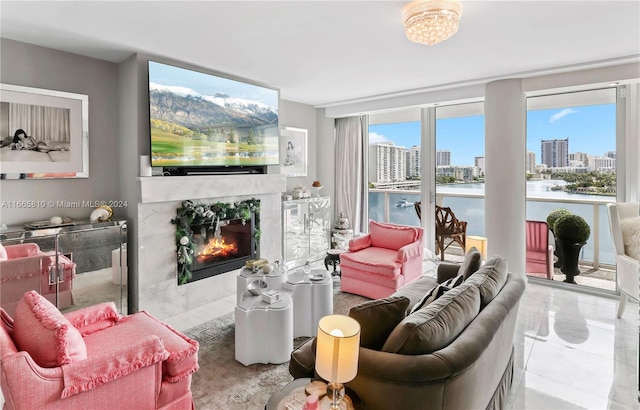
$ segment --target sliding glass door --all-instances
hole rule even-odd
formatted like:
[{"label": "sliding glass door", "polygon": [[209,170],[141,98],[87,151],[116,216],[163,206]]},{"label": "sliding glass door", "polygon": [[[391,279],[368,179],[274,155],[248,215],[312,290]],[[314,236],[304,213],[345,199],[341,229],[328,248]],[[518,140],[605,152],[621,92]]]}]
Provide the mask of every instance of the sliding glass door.
[{"label": "sliding glass door", "polygon": [[415,203],[420,201],[421,195],[421,182],[423,165],[421,159],[421,123],[419,119],[419,112],[410,111],[394,115],[370,116],[369,135],[369,168],[368,172],[369,190],[369,218],[376,221],[415,226],[420,226],[420,220],[415,208]]},{"label": "sliding glass door", "polygon": [[585,244],[578,252],[578,275],[571,274],[559,249],[560,245],[553,234],[554,226],[550,226],[549,243],[555,247],[554,266],[552,272],[541,271],[536,264],[528,263],[528,275],[602,289],[615,291],[615,260],[605,203],[616,201],[617,174],[616,169],[616,87],[600,89],[531,97],[527,98],[527,151],[526,156],[527,220],[546,222],[549,215],[554,210],[563,209],[582,218],[588,225],[590,232]]}]

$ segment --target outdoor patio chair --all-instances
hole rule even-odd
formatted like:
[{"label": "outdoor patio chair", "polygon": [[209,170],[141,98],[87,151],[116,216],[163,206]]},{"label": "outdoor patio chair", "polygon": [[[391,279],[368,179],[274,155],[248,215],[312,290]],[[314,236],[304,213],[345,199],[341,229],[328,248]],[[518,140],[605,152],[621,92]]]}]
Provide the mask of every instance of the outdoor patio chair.
[{"label": "outdoor patio chair", "polygon": [[549,244],[549,228],[547,223],[543,221],[527,220],[526,223],[526,274],[530,276],[535,276],[553,280],[554,269],[553,264],[553,246]]},{"label": "outdoor patio chair", "polygon": [[[462,248],[463,252],[466,248],[466,232],[467,222],[457,219],[453,211],[448,207],[441,207],[437,205],[435,206],[436,234],[436,254],[440,253],[441,261],[444,261],[444,252],[451,244],[455,242]],[[450,241],[445,244],[448,239]]]}]

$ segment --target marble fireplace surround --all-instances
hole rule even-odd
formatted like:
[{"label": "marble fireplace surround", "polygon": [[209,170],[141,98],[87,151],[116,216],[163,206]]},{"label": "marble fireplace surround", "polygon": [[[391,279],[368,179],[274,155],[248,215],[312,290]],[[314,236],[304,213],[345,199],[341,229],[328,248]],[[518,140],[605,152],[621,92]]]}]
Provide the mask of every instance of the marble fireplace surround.
[{"label": "marble fireplace surround", "polygon": [[260,256],[272,260],[277,260],[281,254],[281,195],[286,189],[286,178],[279,174],[264,174],[260,175],[238,175],[143,177],[139,178],[140,198],[138,209],[138,305],[140,310],[146,310],[161,320],[198,308],[236,293],[236,277],[240,271],[235,270],[183,285],[178,286],[175,237],[175,226],[170,222],[183,201],[188,199],[204,203],[223,202],[227,203],[254,198],[260,199],[260,228],[262,233],[260,239]]}]

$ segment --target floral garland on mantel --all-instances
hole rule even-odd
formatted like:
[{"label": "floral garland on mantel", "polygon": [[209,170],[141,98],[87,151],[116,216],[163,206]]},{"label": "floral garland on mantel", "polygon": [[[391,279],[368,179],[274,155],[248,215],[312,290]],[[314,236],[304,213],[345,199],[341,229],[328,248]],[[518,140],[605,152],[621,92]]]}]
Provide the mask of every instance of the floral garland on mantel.
[{"label": "floral garland on mantel", "polygon": [[[260,200],[253,198],[252,199],[231,203],[224,203],[218,202],[214,204],[207,204],[195,203],[189,199],[182,202],[182,207],[177,209],[177,217],[171,220],[171,223],[176,225],[176,237],[178,272],[178,280],[180,285],[187,283],[192,277],[191,267],[196,248],[193,237],[192,225],[209,224],[214,225],[220,220],[224,220],[241,219],[243,224],[250,219],[252,213],[258,213],[260,209]],[[255,229],[254,236],[256,240],[260,238],[260,229]]]}]

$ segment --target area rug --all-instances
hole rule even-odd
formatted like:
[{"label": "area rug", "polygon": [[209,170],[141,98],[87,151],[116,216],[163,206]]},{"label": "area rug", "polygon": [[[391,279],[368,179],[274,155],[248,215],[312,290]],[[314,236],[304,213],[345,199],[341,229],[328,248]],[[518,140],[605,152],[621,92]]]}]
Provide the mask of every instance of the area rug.
[{"label": "area rug", "polygon": [[[288,363],[276,365],[272,364],[256,364],[245,366],[235,360],[234,342],[235,338],[234,314],[230,313],[188,330],[185,333],[200,343],[199,358],[200,370],[193,375],[192,390],[196,410],[242,410],[263,409],[272,394],[278,391],[287,383],[293,380],[288,371]],[[360,296],[341,292],[337,288],[334,292],[334,314],[348,314],[349,308],[369,299]],[[302,337],[294,339],[294,349],[305,342],[309,338]]]}]

